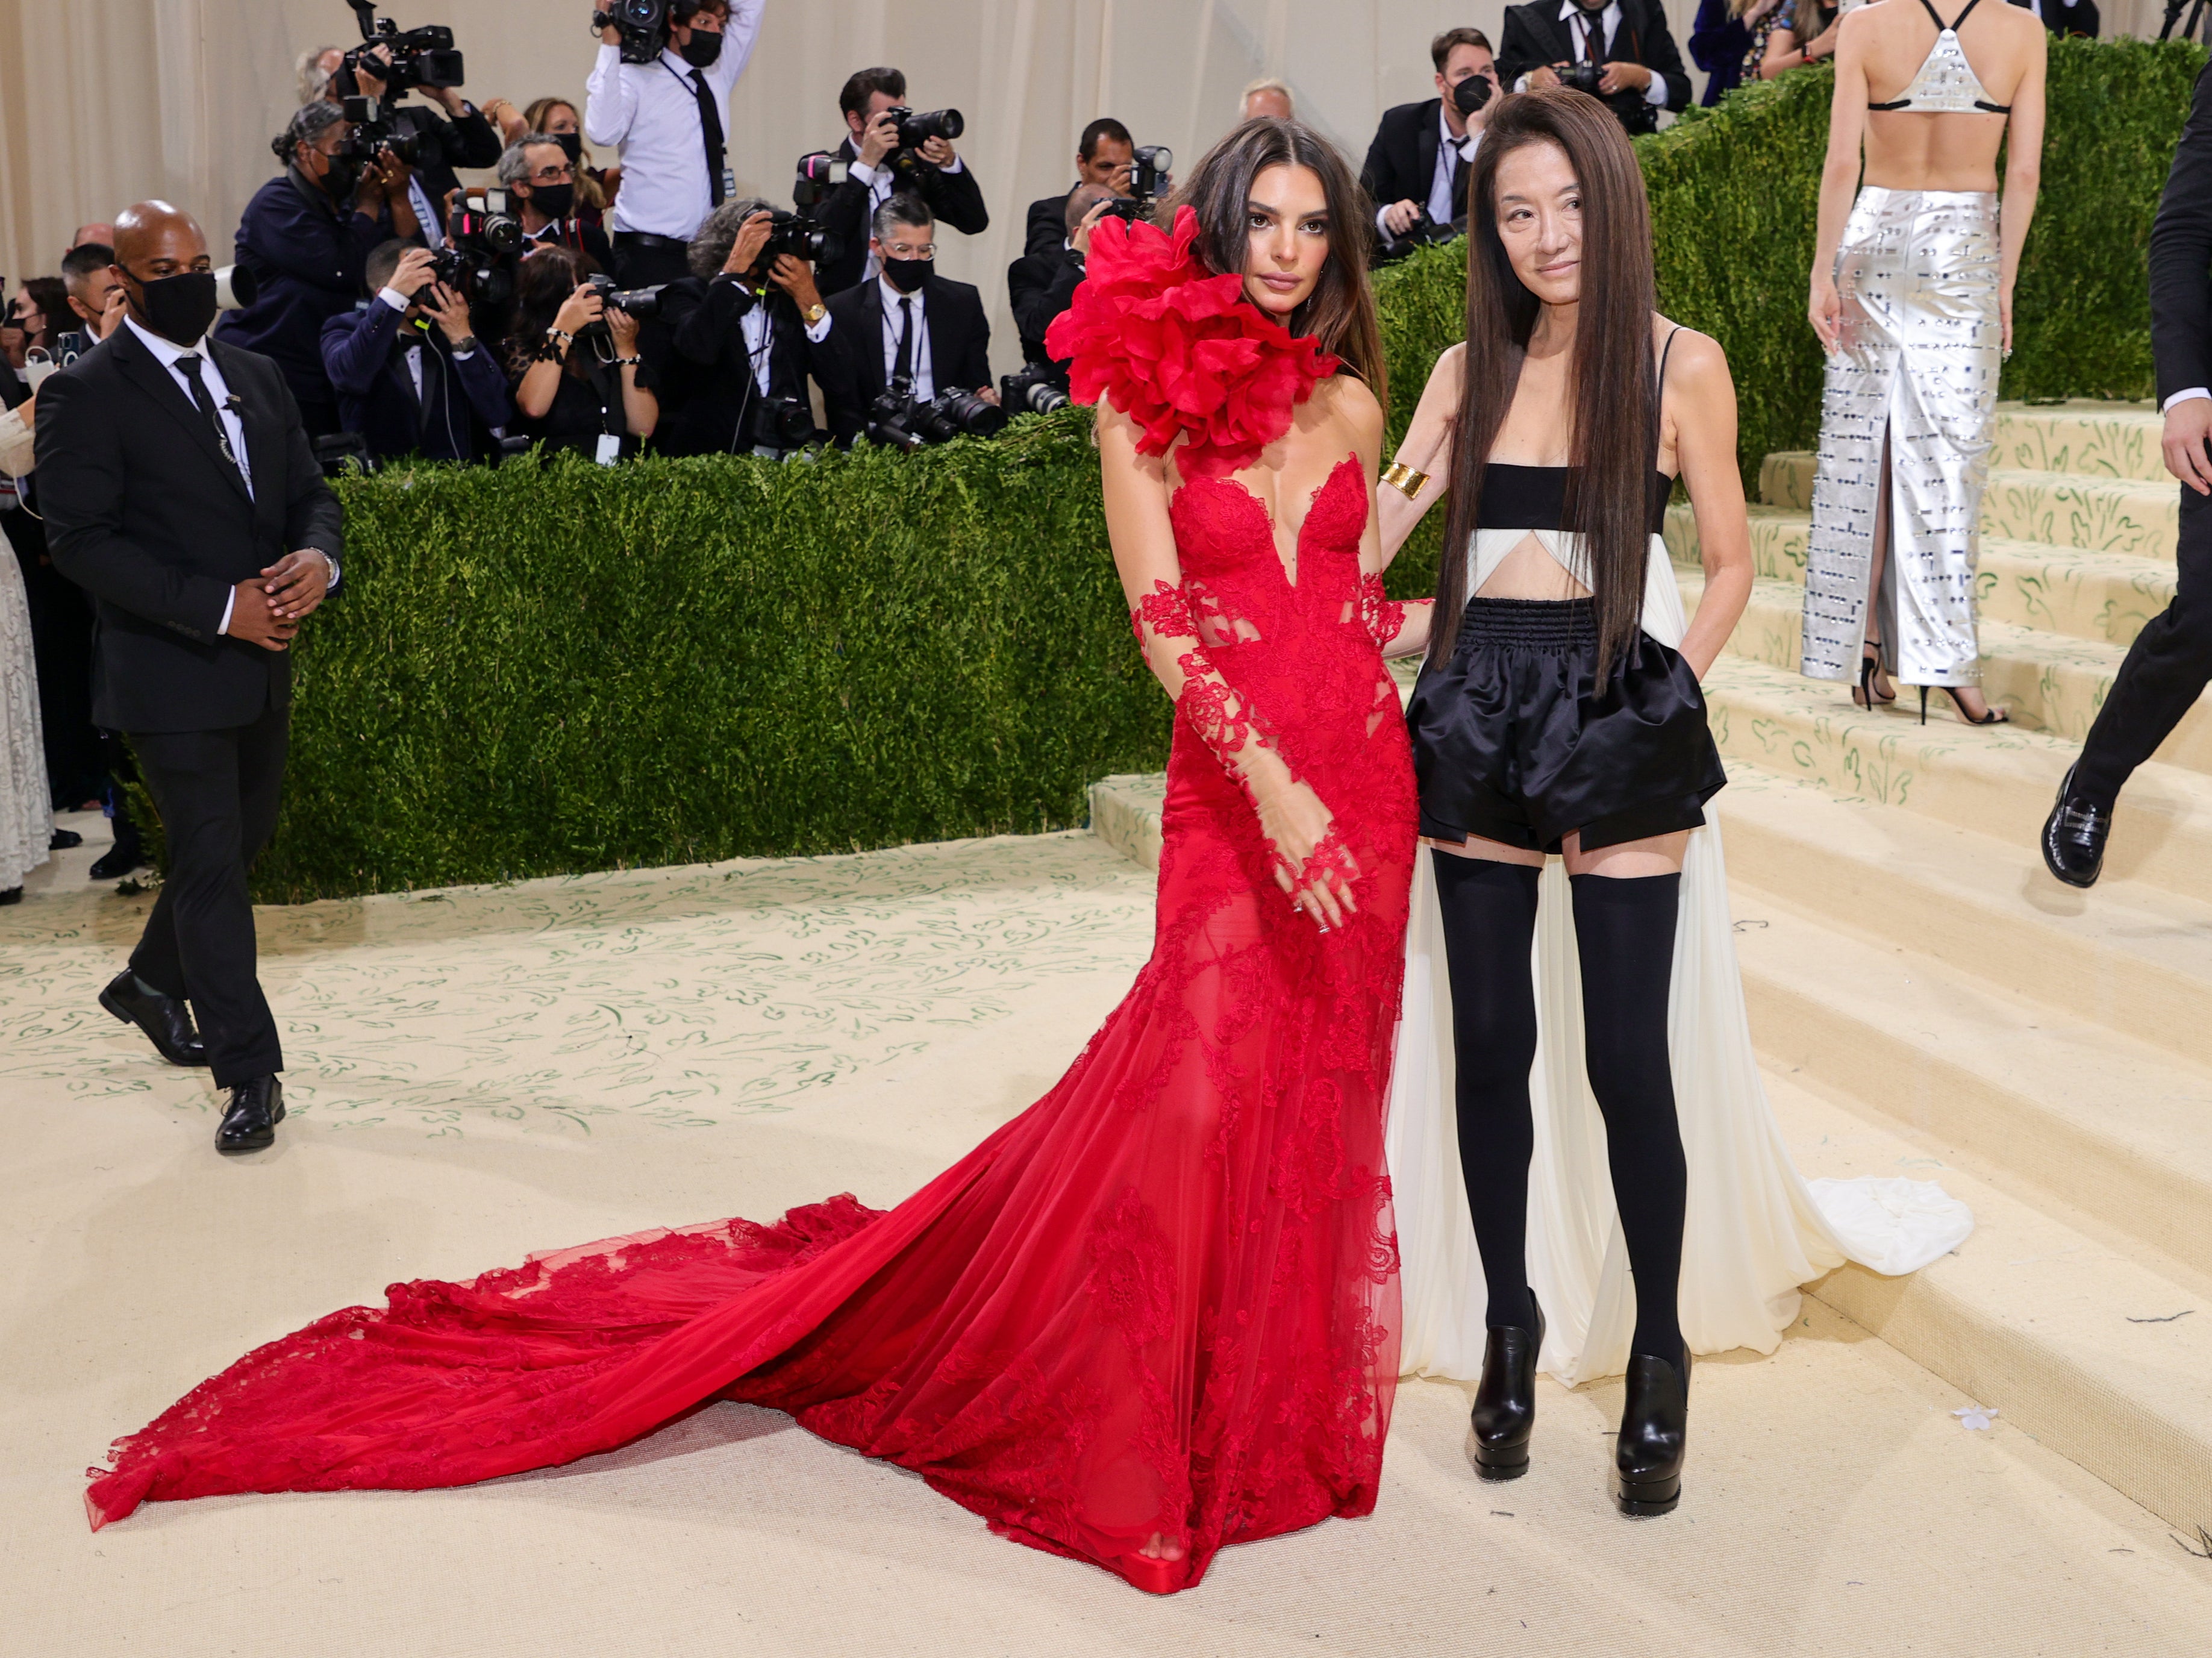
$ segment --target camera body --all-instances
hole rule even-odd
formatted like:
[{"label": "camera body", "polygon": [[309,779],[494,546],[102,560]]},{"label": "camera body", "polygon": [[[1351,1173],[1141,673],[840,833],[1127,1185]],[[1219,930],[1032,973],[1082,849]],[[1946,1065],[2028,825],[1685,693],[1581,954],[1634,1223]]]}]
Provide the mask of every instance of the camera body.
[{"label": "camera body", "polygon": [[[607,308],[620,311],[642,322],[656,319],[660,315],[663,285],[626,290],[619,289],[612,278],[600,272],[592,272],[586,279]],[[603,323],[592,326],[604,332]]]},{"label": "camera body", "polygon": [[819,439],[810,407],[803,399],[788,397],[756,396],[750,399],[739,435],[744,448],[781,452],[803,448]]},{"label": "camera body", "polygon": [[1072,400],[1061,373],[1048,362],[1030,362],[1018,374],[1003,376],[1000,382],[1000,408],[1010,415],[1026,413],[1047,415],[1067,405]]},{"label": "camera body", "polygon": [[916,149],[931,138],[941,138],[949,142],[959,138],[964,131],[964,120],[959,110],[949,109],[917,113],[909,107],[894,106],[883,112],[897,122],[897,146],[902,149]]},{"label": "camera body", "polygon": [[816,265],[836,261],[845,252],[842,238],[802,214],[774,210],[770,212],[770,232],[755,269],[763,274],[772,269],[778,258],[787,255]]},{"label": "camera body", "polygon": [[970,392],[956,389],[945,391],[926,402],[915,398],[908,382],[896,381],[871,404],[864,432],[871,441],[910,451],[962,436],[990,437],[997,434],[1006,424],[1006,411]]},{"label": "camera body", "polygon": [[1605,66],[1600,64],[1577,60],[1559,68],[1556,71],[1562,84],[1583,92],[1593,97],[1601,97],[1600,83],[1603,77]]},{"label": "camera body", "polygon": [[381,153],[387,151],[410,167],[419,165],[423,152],[421,134],[386,101],[358,95],[344,98],[342,107],[352,131],[335,155],[366,166]]},{"label": "camera body", "polygon": [[448,217],[446,246],[433,254],[432,266],[436,280],[459,293],[471,306],[505,306],[514,296],[517,257],[524,236],[521,223],[508,210],[506,191],[495,189],[485,192],[485,209],[480,212],[470,207],[463,197]]},{"label": "camera body", "polygon": [[[374,0],[348,0],[358,19],[364,44],[345,53],[339,73],[349,75],[362,69],[386,84],[388,96],[395,97],[414,88],[455,88],[465,83],[464,55],[454,48],[452,28],[431,24],[401,32],[389,18],[379,19],[374,15]],[[389,51],[390,64],[375,61],[371,56],[380,46]]]},{"label": "camera body", "polygon": [[1105,206],[1106,214],[1133,223],[1153,218],[1160,194],[1173,184],[1170,170],[1173,161],[1172,151],[1164,146],[1141,146],[1133,151],[1130,196],[1111,199]]},{"label": "camera body", "polygon": [[607,9],[593,13],[592,26],[596,30],[612,27],[620,33],[619,54],[622,63],[644,65],[656,61],[668,43],[669,0],[613,0]]},{"label": "camera body", "polygon": [[849,164],[827,151],[814,151],[799,158],[792,193],[794,206],[803,211],[817,206],[849,179]]}]

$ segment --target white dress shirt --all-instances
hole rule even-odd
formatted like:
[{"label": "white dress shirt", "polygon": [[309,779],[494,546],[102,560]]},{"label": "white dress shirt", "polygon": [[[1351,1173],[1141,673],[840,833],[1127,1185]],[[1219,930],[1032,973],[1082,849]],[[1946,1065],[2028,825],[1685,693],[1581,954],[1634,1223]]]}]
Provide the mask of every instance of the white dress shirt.
[{"label": "white dress shirt", "polygon": [[[746,288],[754,302],[739,317],[740,329],[757,386],[763,396],[772,395],[771,381],[775,320],[765,290],[754,289],[733,276],[726,278]],[[805,329],[809,341],[819,345],[830,333],[830,319],[825,307],[822,319]]]},{"label": "white dress shirt", "polygon": [[[419,406],[423,398],[423,376],[420,349],[409,349],[404,353]],[[404,314],[412,301],[394,288],[387,286],[379,290],[376,299]],[[403,331],[401,343],[412,348],[424,348],[427,343],[418,337],[410,341]],[[472,348],[467,351],[454,350],[452,354],[453,361],[467,361],[474,355]]]},{"label": "white dress shirt", "polygon": [[[609,227],[614,233],[642,232],[689,241],[711,209],[712,200],[700,114],[691,69],[674,50],[666,48],[652,64],[624,64],[618,46],[603,44],[585,87],[584,136],[594,145],[619,147],[623,176]],[[733,0],[719,56],[702,74],[728,135],[728,95],[748,60],[758,34],[766,0]]]},{"label": "white dress shirt", "polygon": [[[1454,137],[1440,100],[1438,118],[1440,138],[1425,206],[1431,222],[1446,225],[1457,217],[1465,193],[1461,185],[1476,155],[1482,136],[1480,129],[1468,132],[1462,139]],[[1377,206],[1375,219],[1377,230],[1386,240],[1393,240],[1383,222],[1392,203]],[[1455,168],[1450,161],[1455,153],[1458,158]]]},{"label": "white dress shirt", "polygon": [[[201,418],[188,379],[176,363],[186,354],[197,354],[201,361],[200,379],[213,400],[250,498],[252,494],[251,468],[241,419],[231,404],[229,391],[204,337],[190,346],[180,346],[147,330],[126,314],[125,323],[169,373],[196,419]],[[227,634],[235,600],[234,591],[228,597],[217,634]]]},{"label": "white dress shirt", "polygon": [[920,288],[911,295],[903,295],[888,282],[878,278],[884,307],[883,343],[885,380],[888,386],[895,372],[902,325],[901,304],[907,301],[911,307],[911,325],[915,331],[909,359],[914,394],[918,400],[927,401],[934,397],[933,367],[926,319],[924,293]]},{"label": "white dress shirt", "polygon": [[[1589,28],[1586,13],[1572,0],[1562,0],[1558,17],[1568,24],[1573,59],[1579,60],[1584,56]],[[1598,61],[1604,62],[1607,45],[1615,38],[1622,21],[1622,10],[1618,0],[1612,0],[1600,15],[1602,33],[1591,55]],[[1667,106],[1668,93],[1664,78],[1654,70],[1644,92],[1646,101],[1661,109]],[[1530,76],[1525,74],[1516,78],[1513,89],[1516,92],[1528,90]]]},{"label": "white dress shirt", "polygon": [[[895,191],[896,177],[889,165],[871,166],[855,160],[848,164],[848,176],[866,185],[869,192],[866,224],[872,227],[875,212]],[[878,275],[879,260],[872,246],[866,253],[862,276],[863,282]],[[964,170],[964,160],[956,155],[953,163],[939,170],[955,175]]]}]

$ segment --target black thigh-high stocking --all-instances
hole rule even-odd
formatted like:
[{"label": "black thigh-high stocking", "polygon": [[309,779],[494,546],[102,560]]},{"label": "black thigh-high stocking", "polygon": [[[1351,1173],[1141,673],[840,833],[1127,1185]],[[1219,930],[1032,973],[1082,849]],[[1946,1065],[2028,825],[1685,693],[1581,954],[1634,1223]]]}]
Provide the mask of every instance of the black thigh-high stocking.
[{"label": "black thigh-high stocking", "polygon": [[1669,1060],[1668,1023],[1680,875],[1620,878],[1585,874],[1571,878],[1584,1012],[1586,1060],[1590,1085],[1605,1121],[1612,1180],[1636,1291],[1637,1318],[1631,1351],[1680,1363],[1683,1345],[1677,1314],[1686,1193],[1686,1166],[1679,1129]]},{"label": "black thigh-high stocking", "polygon": [[1526,1244],[1528,1181],[1534,1138],[1528,1084],[1538,1037],[1531,958],[1540,869],[1439,852],[1432,853],[1440,901],[1453,1011],[1457,1132],[1462,1169],[1487,1287],[1487,1325],[1534,1330],[1535,1319],[1527,1284]]}]

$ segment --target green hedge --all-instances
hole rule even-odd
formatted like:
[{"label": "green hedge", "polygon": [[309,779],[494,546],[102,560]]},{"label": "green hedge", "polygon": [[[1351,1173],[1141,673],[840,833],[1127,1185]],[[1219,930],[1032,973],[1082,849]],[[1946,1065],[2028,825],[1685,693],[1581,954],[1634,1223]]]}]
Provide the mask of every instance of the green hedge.
[{"label": "green hedge", "polygon": [[[1740,88],[1713,110],[1693,109],[1662,132],[1637,140],[1653,210],[1660,307],[1674,320],[1713,336],[1727,351],[1739,396],[1741,455],[1748,484],[1768,452],[1812,447],[1817,435],[1823,358],[1805,313],[1833,74],[1825,66]],[[2063,39],[2051,43],[2047,130],[2039,203],[2015,294],[2015,351],[2005,368],[2002,393],[2012,398],[2148,397],[2152,387],[2145,265],[2150,223],[2205,50],[2196,43]],[[1406,419],[1437,354],[1463,332],[1464,242],[1429,249],[1378,276],[1397,422]],[[1431,590],[1442,513],[1433,513],[1393,570],[1391,587],[1402,597]]]},{"label": "green hedge", "polygon": [[[277,902],[743,855],[823,853],[1083,822],[1085,785],[1102,774],[1164,763],[1170,713],[1133,644],[1106,543],[1086,411],[1072,409],[987,444],[963,442],[909,457],[872,451],[782,466],[751,459],[648,460],[604,470],[572,459],[484,470],[421,466],[346,483],[349,593],[308,627],[299,651],[294,740],[280,829],[255,871],[256,896]],[[1809,445],[1817,423],[1820,354],[1802,314],[1830,79],[1810,70],[1747,88],[1638,144],[1655,204],[1662,306],[1722,341],[1735,369],[1747,469],[1770,449]],[[2043,200],[2019,289],[2019,347],[2005,378],[2012,395],[2143,395],[2150,385],[2143,258],[2150,215],[2203,51],[2189,45],[2056,43]],[[1398,432],[1439,352],[1461,333],[1464,244],[1427,250],[1378,277]],[[1399,596],[1430,591],[1443,513],[1435,513],[1391,573]]]}]

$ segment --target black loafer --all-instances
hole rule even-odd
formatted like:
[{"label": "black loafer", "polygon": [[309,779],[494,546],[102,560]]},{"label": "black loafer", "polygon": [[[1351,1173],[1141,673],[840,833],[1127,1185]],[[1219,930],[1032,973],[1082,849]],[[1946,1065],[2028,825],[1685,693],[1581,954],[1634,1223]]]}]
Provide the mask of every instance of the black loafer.
[{"label": "black loafer", "polygon": [[206,1066],[210,1062],[185,999],[169,996],[141,986],[134,972],[126,968],[100,993],[99,1004],[118,1021],[137,1024],[167,1062],[182,1066]]},{"label": "black loafer", "polygon": [[231,1102],[217,1131],[215,1143],[219,1152],[231,1154],[266,1149],[274,1143],[276,1126],[285,1115],[280,1080],[273,1073],[236,1085],[231,1091]]},{"label": "black loafer", "polygon": [[50,836],[49,851],[56,851],[71,849],[82,845],[82,835],[77,832],[64,829],[53,829]]},{"label": "black loafer", "polygon": [[88,878],[96,881],[119,879],[146,864],[140,837],[136,830],[126,827],[118,830],[112,847],[90,865]]},{"label": "black loafer", "polygon": [[1679,1505],[1686,1439],[1686,1398],[1691,1358],[1686,1345],[1680,1369],[1665,1359],[1632,1352],[1627,1363],[1626,1403],[1615,1452],[1615,1493],[1621,1513],[1632,1517],[1662,1516]]},{"label": "black loafer", "polygon": [[2050,873],[2063,883],[2086,890],[2099,879],[2112,817],[2112,808],[2071,796],[2076,768],[2069,768],[2043,830],[2042,852]]},{"label": "black loafer", "polygon": [[1472,1413],[1477,1472],[1484,1479],[1504,1480],[1518,1478],[1527,1472],[1534,1414],[1534,1380],[1545,1327],[1543,1315],[1530,1294],[1535,1318],[1534,1331],[1512,1327],[1492,1327],[1487,1333],[1485,1360]]}]

